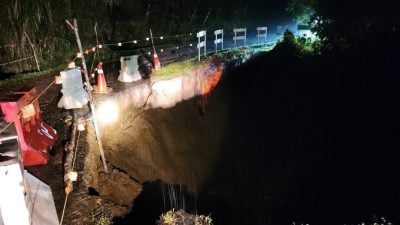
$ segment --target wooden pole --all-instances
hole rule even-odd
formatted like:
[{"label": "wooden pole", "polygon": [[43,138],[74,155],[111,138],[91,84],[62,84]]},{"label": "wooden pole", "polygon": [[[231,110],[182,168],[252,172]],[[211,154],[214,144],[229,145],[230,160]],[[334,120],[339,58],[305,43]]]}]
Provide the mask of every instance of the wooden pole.
[{"label": "wooden pole", "polygon": [[153,30],[149,29],[150,31],[150,35],[153,49],[154,55],[156,51],[155,52],[155,47],[153,39],[152,31]]},{"label": "wooden pole", "polygon": [[82,58],[82,63],[84,71],[85,78],[88,91],[89,99],[89,106],[91,110],[93,116],[92,117],[93,127],[94,125],[96,137],[99,148],[100,154],[105,172],[108,173],[108,170],[105,157],[104,150],[102,144],[100,135],[97,121],[95,115],[95,108],[93,104],[92,103],[92,97],[91,93],[92,87],[91,87],[89,78],[86,64],[83,52],[82,45],[80,40],[78,28],[76,19],[74,19],[74,25],[73,25],[67,20],[66,19],[66,23],[74,30],[79,50],[81,54]]},{"label": "wooden pole", "polygon": [[[77,20],[75,18],[74,21],[74,25],[73,25],[67,20],[66,19],[66,23],[73,29],[75,34],[78,47],[80,53],[82,58],[82,62],[83,70],[85,78],[85,80],[89,88],[91,89],[90,82],[88,74],[88,72],[84,56],[84,51],[83,53],[82,45],[80,40],[78,28],[77,24]],[[90,91],[89,94],[90,96]]]},{"label": "wooden pole", "polygon": [[[98,33],[97,30],[97,23],[96,21],[94,28],[96,39],[96,53],[99,61],[100,61],[99,50],[98,51],[99,47]],[[94,60],[93,61],[94,63]]]},{"label": "wooden pole", "polygon": [[33,52],[36,64],[38,71],[40,71],[40,67],[39,65],[37,56],[34,46],[31,41],[27,33],[24,31],[24,33],[27,38],[28,42],[29,42]]}]

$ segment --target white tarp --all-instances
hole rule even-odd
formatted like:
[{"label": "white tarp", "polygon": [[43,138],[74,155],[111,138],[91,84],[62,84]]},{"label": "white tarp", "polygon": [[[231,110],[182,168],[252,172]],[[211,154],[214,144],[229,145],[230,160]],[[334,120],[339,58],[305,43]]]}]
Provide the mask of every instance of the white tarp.
[{"label": "white tarp", "polygon": [[[18,139],[15,133],[15,129],[12,125],[5,132],[0,134],[0,220],[0,225],[59,225],[57,214],[51,190],[49,186],[39,180],[23,169]],[[4,127],[0,120],[0,128]]]},{"label": "white tarp", "polygon": [[21,166],[17,161],[13,161],[15,162],[8,165],[0,166],[0,210],[1,212],[0,225],[31,225],[30,220],[29,211],[26,205],[24,193],[24,183],[23,176],[21,170]]},{"label": "white tarp", "polygon": [[118,78],[119,81],[124,82],[132,82],[137,81],[141,79],[141,76],[139,72],[138,57],[138,55],[132,55],[134,56],[130,56],[122,57],[120,58],[121,64],[121,69],[120,74]]},{"label": "white tarp", "polygon": [[62,81],[62,89],[61,91],[63,95],[57,105],[59,108],[72,109],[81,108],[88,103],[89,98],[88,93],[84,90],[83,85],[81,73],[80,69],[75,68],[60,72],[61,77]]},{"label": "white tarp", "polygon": [[49,186],[38,179],[26,171],[25,172],[25,182],[27,186],[27,206],[30,213],[31,211],[31,225],[58,225],[59,223],[53,197],[52,192]]},{"label": "white tarp", "polygon": [[29,173],[25,171],[25,178],[22,177],[21,167],[18,162],[10,165],[0,167],[0,180],[2,185],[0,185],[0,225],[59,225],[58,218],[54,203],[54,201],[50,187]]}]

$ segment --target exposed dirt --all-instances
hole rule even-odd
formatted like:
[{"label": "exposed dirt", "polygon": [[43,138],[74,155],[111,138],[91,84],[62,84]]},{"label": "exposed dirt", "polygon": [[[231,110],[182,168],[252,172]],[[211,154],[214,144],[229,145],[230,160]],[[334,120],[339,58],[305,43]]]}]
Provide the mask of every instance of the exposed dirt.
[{"label": "exposed dirt", "polygon": [[86,159],[86,163],[84,179],[89,187],[97,191],[101,198],[108,201],[112,216],[122,216],[130,211],[133,201],[141,192],[143,183],[159,180],[169,184],[175,184],[186,187],[188,191],[195,192],[199,191],[212,170],[214,163],[218,157],[222,139],[221,135],[225,127],[226,106],[223,102],[210,98],[206,108],[214,112],[204,115],[197,96],[198,80],[194,70],[192,74],[158,82],[158,87],[150,81],[138,83],[133,86],[124,88],[120,91],[116,90],[96,103],[98,105],[105,101],[114,101],[119,103],[119,120],[113,123],[104,124],[99,120],[102,140],[108,167],[111,171],[108,175],[103,170],[97,145],[93,134],[93,130],[89,128],[88,142],[90,151]]}]

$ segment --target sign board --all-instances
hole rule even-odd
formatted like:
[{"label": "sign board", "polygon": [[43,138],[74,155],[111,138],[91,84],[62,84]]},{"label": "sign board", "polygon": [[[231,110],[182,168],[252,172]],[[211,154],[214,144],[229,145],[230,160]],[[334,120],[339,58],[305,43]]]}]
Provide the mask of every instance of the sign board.
[{"label": "sign board", "polygon": [[202,42],[197,44],[197,48],[201,48],[205,46],[205,42]]},{"label": "sign board", "polygon": [[197,34],[197,37],[200,38],[204,36],[206,36],[206,32],[204,29],[203,31],[199,31]]},{"label": "sign board", "polygon": [[[234,36],[233,38],[234,42],[234,47],[236,47],[236,44],[237,40],[243,40],[244,44],[246,44],[246,38],[247,28],[235,28],[234,30],[233,28]],[[239,32],[239,36],[238,34]]]},{"label": "sign board", "polygon": [[[201,48],[204,47],[204,56],[206,56],[206,31],[204,30],[202,31],[197,32],[198,44],[197,43],[198,55],[198,60],[200,61],[201,52]],[[201,39],[204,37],[204,38],[202,41]]]},{"label": "sign board", "polygon": [[260,38],[264,38],[264,43],[266,43],[267,37],[267,29],[269,28],[265,27],[257,27],[257,44],[261,43],[260,42]]},{"label": "sign board", "polygon": [[214,33],[216,35],[223,34],[223,29],[219,29],[221,30],[215,30]]},{"label": "sign board", "polygon": [[[215,38],[214,42],[215,46],[215,51],[217,54],[218,48],[218,44],[221,43],[221,50],[223,50],[223,29],[218,29],[220,30],[215,30],[214,32]],[[219,35],[221,35],[220,39],[219,36]]]}]

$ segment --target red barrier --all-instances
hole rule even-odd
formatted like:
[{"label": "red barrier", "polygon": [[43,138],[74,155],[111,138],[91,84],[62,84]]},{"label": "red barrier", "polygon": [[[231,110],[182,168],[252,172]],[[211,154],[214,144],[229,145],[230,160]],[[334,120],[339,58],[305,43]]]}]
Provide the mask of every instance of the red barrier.
[{"label": "red barrier", "polygon": [[0,106],[3,113],[5,122],[14,122],[17,132],[22,152],[23,162],[24,166],[28,166],[44,164],[48,163],[48,151],[57,139],[57,135],[55,130],[44,122],[42,120],[40,116],[40,109],[37,101],[31,103],[38,95],[35,87],[29,90],[21,92],[17,92],[7,97],[0,100]]}]

